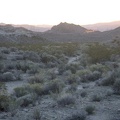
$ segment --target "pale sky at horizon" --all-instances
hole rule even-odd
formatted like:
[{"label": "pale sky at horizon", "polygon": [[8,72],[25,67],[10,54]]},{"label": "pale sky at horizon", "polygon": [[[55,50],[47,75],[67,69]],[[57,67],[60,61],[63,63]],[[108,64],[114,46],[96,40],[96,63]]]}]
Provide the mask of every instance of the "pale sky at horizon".
[{"label": "pale sky at horizon", "polygon": [[30,24],[39,25],[43,24],[52,25],[58,24],[61,22],[65,22],[77,24],[81,25],[97,23],[106,22],[116,21],[120,20],[120,13],[119,15],[120,9],[120,0],[0,0],[0,23],[15,24]]}]

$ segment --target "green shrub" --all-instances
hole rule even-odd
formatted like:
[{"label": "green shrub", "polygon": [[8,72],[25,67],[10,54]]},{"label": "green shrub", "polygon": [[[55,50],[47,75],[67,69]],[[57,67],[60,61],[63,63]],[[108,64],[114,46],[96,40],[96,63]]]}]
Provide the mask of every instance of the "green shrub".
[{"label": "green shrub", "polygon": [[28,105],[33,104],[35,103],[36,97],[33,96],[33,94],[27,94],[27,95],[20,97],[16,100],[16,102],[19,106],[23,107],[27,107]]},{"label": "green shrub", "polygon": [[108,69],[106,66],[99,63],[95,64],[92,64],[89,68],[92,72],[97,71],[102,72],[100,73],[107,71]]},{"label": "green shrub", "polygon": [[14,88],[14,90],[16,97],[21,97],[27,94],[28,94],[28,92],[25,87],[16,87],[18,88]]},{"label": "green shrub", "polygon": [[86,52],[90,57],[91,58],[91,62],[94,63],[98,63],[103,61],[110,60],[111,55],[113,54],[113,50],[109,47],[105,45],[97,43],[90,45],[87,51]]},{"label": "green shrub", "polygon": [[0,95],[0,111],[4,112],[2,111],[8,111],[10,99],[9,96],[1,94]]},{"label": "green shrub", "polygon": [[50,92],[55,93],[60,93],[61,92],[63,87],[64,87],[64,85],[61,81],[54,79],[56,80],[53,80],[49,82],[47,82],[49,83],[44,86],[44,92],[47,94],[52,93]]},{"label": "green shrub", "polygon": [[79,78],[77,75],[73,74],[70,74],[72,75],[68,76],[66,80],[68,84],[72,84],[77,83],[77,82]]},{"label": "green shrub", "polygon": [[2,94],[6,93],[6,87],[4,82],[0,82],[0,94]]},{"label": "green shrub", "polygon": [[3,77],[2,78],[4,82],[11,81],[15,81],[16,79],[13,73],[9,72],[5,72],[4,74],[3,72]]},{"label": "green shrub", "polygon": [[57,99],[58,106],[59,105],[63,107],[68,106],[66,105],[71,105],[75,104],[75,99],[72,95],[66,94],[61,96]]},{"label": "green shrub", "polygon": [[43,83],[44,81],[44,75],[39,75],[35,74],[37,75],[30,77],[28,82],[31,84],[38,83]]},{"label": "green shrub", "polygon": [[25,53],[24,51],[23,57],[25,60],[29,60],[35,62],[39,62],[40,61],[40,57],[36,52],[30,51],[26,51]]},{"label": "green shrub", "polygon": [[28,69],[29,70],[30,70],[30,66],[28,62],[26,61],[22,62],[17,62],[16,64],[16,68],[17,70],[21,70],[26,73]]},{"label": "green shrub", "polygon": [[44,89],[42,85],[37,83],[35,84],[31,84],[30,87],[31,90],[29,91],[32,91],[33,93],[37,93],[35,94],[42,96],[40,95],[44,95]]},{"label": "green shrub", "polygon": [[85,110],[88,114],[89,115],[93,114],[95,110],[95,107],[91,105],[89,107],[88,105],[85,109]]},{"label": "green shrub", "polygon": [[76,64],[70,64],[66,66],[66,70],[70,70],[72,74],[75,74],[79,66]]},{"label": "green shrub", "polygon": [[101,85],[106,86],[113,85],[115,81],[118,76],[117,71],[111,71],[113,72],[109,72],[106,77],[101,80]]}]

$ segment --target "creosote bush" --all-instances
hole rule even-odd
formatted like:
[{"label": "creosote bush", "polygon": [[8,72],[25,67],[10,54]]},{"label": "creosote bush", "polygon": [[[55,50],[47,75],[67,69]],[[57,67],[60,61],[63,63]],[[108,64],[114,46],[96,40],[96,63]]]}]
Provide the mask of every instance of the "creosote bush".
[{"label": "creosote bush", "polygon": [[113,50],[109,47],[105,45],[97,43],[90,45],[87,51],[86,52],[91,58],[91,62],[94,63],[98,63],[103,61],[110,60],[111,55],[113,54]]},{"label": "creosote bush", "polygon": [[61,96],[60,96],[57,101],[58,105],[62,106],[63,107],[68,106],[66,105],[71,105],[75,104],[75,99],[72,95],[68,94],[66,94]]},{"label": "creosote bush", "polygon": [[30,77],[28,82],[31,84],[38,83],[43,83],[44,79],[44,75],[41,75],[37,74],[39,75],[35,74],[37,75]]},{"label": "creosote bush", "polygon": [[21,97],[27,94],[28,94],[28,92],[25,87],[16,87],[18,88],[14,88],[14,90],[16,97]]},{"label": "creosote bush", "polygon": [[16,79],[13,73],[11,72],[5,72],[4,74],[3,72],[3,77],[2,78],[4,82],[13,81],[17,80]]},{"label": "creosote bush", "polygon": [[40,95],[40,96],[45,94],[44,90],[44,86],[43,88],[42,84],[41,84],[35,83],[37,84],[32,84],[28,87],[30,87],[30,91],[32,91],[34,93],[38,95]]},{"label": "creosote bush", "polygon": [[71,75],[67,77],[66,82],[69,84],[73,84],[78,82],[79,78],[77,75],[73,74],[71,74]]},{"label": "creosote bush", "polygon": [[61,92],[63,87],[64,87],[64,83],[63,83],[60,81],[56,79],[54,80],[53,80],[49,82],[47,82],[49,83],[44,86],[44,92],[47,94],[52,93],[50,92],[55,93],[60,93]]}]

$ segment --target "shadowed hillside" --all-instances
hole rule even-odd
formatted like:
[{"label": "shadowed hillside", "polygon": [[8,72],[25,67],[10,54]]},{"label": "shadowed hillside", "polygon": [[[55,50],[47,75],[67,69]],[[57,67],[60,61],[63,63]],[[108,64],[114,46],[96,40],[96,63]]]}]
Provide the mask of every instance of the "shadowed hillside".
[{"label": "shadowed hillside", "polygon": [[8,25],[4,24],[6,25],[0,25],[0,42],[13,42],[22,43],[26,43],[33,42],[31,43],[38,42],[42,42],[46,40],[43,38],[36,32],[31,31],[21,27],[13,27],[12,25]]},{"label": "shadowed hillside", "polygon": [[79,25],[70,24],[65,22],[66,23],[61,23],[57,25],[52,27],[51,30],[47,31],[47,32],[52,33],[80,33],[81,34],[86,33],[87,29],[82,27]]}]

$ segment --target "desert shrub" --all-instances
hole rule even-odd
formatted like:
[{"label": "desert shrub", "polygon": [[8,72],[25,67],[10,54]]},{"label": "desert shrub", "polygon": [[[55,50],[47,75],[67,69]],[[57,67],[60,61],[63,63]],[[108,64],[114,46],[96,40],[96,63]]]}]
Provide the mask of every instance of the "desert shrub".
[{"label": "desert shrub", "polygon": [[89,115],[93,114],[95,110],[95,106],[89,105],[91,106],[87,106],[85,109],[85,110],[88,114]]},{"label": "desert shrub", "polygon": [[66,70],[66,65],[62,63],[62,65],[61,63],[58,67],[59,75],[62,75]]},{"label": "desert shrub", "polygon": [[27,72],[29,74],[35,74],[39,73],[39,67],[40,69],[39,65],[35,64],[37,65],[30,65],[29,71],[28,69]]},{"label": "desert shrub", "polygon": [[79,78],[77,75],[73,74],[71,74],[71,75],[67,77],[66,82],[69,84],[73,84],[78,82]]},{"label": "desert shrub", "polygon": [[4,56],[2,52],[0,50],[0,60],[4,59]]},{"label": "desert shrub", "polygon": [[102,96],[98,94],[96,94],[91,97],[92,101],[99,102],[102,100]]},{"label": "desert shrub", "polygon": [[63,107],[68,106],[66,105],[71,105],[75,104],[75,99],[72,95],[68,94],[67,94],[60,96],[57,100],[58,105],[59,105]]},{"label": "desert shrub", "polygon": [[18,105],[22,107],[26,107],[30,104],[34,104],[36,98],[33,97],[32,94],[29,94],[18,98],[16,101]]},{"label": "desert shrub", "polygon": [[77,75],[79,75],[81,79],[82,82],[93,81],[94,81],[100,78],[101,77],[101,73],[97,71],[92,72],[88,69],[83,69],[85,70],[79,70],[77,73]]},{"label": "desert shrub", "polygon": [[41,75],[37,74],[39,75],[35,74],[37,75],[33,76],[30,77],[28,82],[31,84],[38,83],[43,83],[45,78],[44,75]]},{"label": "desert shrub", "polygon": [[92,72],[94,73],[89,74],[86,76],[88,80],[89,81],[93,81],[97,80],[101,77],[101,73],[97,71]]},{"label": "desert shrub", "polygon": [[69,56],[73,56],[75,54],[79,47],[77,43],[68,43],[64,44],[61,44],[61,48],[60,48],[65,55]]},{"label": "desert shrub", "polygon": [[1,61],[0,63],[0,72],[2,72],[4,68],[4,65]]},{"label": "desert shrub", "polygon": [[16,68],[17,70],[21,70],[26,73],[28,69],[29,71],[30,69],[30,64],[26,61],[24,62],[17,62],[16,64]]},{"label": "desert shrub", "polygon": [[92,72],[97,71],[102,72],[100,73],[107,71],[108,69],[106,66],[99,63],[95,64],[92,64],[89,68]]},{"label": "desert shrub", "polygon": [[79,67],[77,64],[70,64],[66,66],[66,70],[70,70],[72,74],[75,74],[77,70]]},{"label": "desert shrub", "polygon": [[47,73],[49,77],[50,80],[56,79],[58,73],[57,72],[59,71],[55,71],[53,68],[53,70],[49,70]]},{"label": "desert shrub", "polygon": [[106,86],[113,85],[117,77],[119,77],[119,71],[117,74],[117,71],[111,71],[113,72],[108,72],[107,76],[101,80],[101,85]]},{"label": "desert shrub", "polygon": [[85,97],[87,94],[87,92],[86,91],[82,91],[81,93],[81,97]]},{"label": "desert shrub", "polygon": [[77,89],[77,84],[75,83],[76,84],[71,84],[71,85],[67,87],[66,92],[67,93],[74,93]]},{"label": "desert shrub", "polygon": [[0,51],[5,54],[9,54],[10,52],[10,50],[6,48],[4,48]]},{"label": "desert shrub", "polygon": [[68,70],[64,72],[63,75],[63,76],[67,76],[67,77],[71,75],[72,74],[70,70]]},{"label": "desert shrub", "polygon": [[13,73],[9,72],[6,72],[4,73],[3,74],[2,80],[5,82],[10,81],[15,81],[16,79]]},{"label": "desert shrub", "polygon": [[105,45],[97,43],[90,45],[87,51],[86,52],[91,58],[91,62],[94,63],[98,63],[103,61],[110,60],[110,58],[113,53],[112,49],[109,47]]},{"label": "desert shrub", "polygon": [[89,58],[88,54],[84,54],[86,53],[80,55],[80,60],[79,60],[81,65],[85,67],[86,66],[88,65],[90,61],[90,56]]},{"label": "desert shrub", "polygon": [[77,112],[79,113],[74,113],[65,119],[66,120],[85,120],[86,118],[86,114],[85,113],[81,113]]},{"label": "desert shrub", "polygon": [[0,89],[4,88],[5,87],[5,83],[4,82],[0,82]]},{"label": "desert shrub", "polygon": [[41,60],[43,63],[54,62],[57,60],[55,56],[47,54],[48,53],[43,53],[41,56]]},{"label": "desert shrub", "polygon": [[119,94],[120,96],[120,78],[118,79],[117,79],[113,85],[113,89],[115,94]]},{"label": "desert shrub", "polygon": [[41,116],[40,111],[39,109],[34,109],[33,114],[33,119],[37,120],[41,120]]},{"label": "desert shrub", "polygon": [[88,69],[84,69],[82,70],[78,70],[76,74],[81,77],[82,76],[88,74],[90,74],[92,72]]},{"label": "desert shrub", "polygon": [[30,51],[26,51],[25,53],[24,51],[23,58],[26,60],[30,60],[34,62],[39,62],[40,61],[40,57],[36,52]]},{"label": "desert shrub", "polygon": [[10,111],[12,118],[17,112],[17,108],[18,110],[19,106],[14,98],[11,97],[9,104],[9,113]]},{"label": "desert shrub", "polygon": [[15,69],[15,64],[13,63],[8,63],[5,65],[5,69],[8,70]]},{"label": "desert shrub", "polygon": [[7,111],[9,107],[9,104],[10,100],[9,96],[2,94],[0,94],[0,111]]},{"label": "desert shrub", "polygon": [[4,82],[0,82],[0,94],[5,94],[6,92],[6,87]]},{"label": "desert shrub", "polygon": [[44,91],[47,95],[48,92],[48,94],[52,92],[53,93],[60,93],[61,92],[63,87],[64,87],[64,83],[63,83],[60,81],[56,79],[54,80],[53,80],[47,83],[44,87]]},{"label": "desert shrub", "polygon": [[30,87],[30,91],[31,91],[36,94],[42,96],[40,95],[44,95],[44,89],[42,85],[37,83],[36,84],[32,84],[28,87]]},{"label": "desert shrub", "polygon": [[14,90],[16,97],[21,97],[27,94],[28,94],[28,92],[26,88],[24,87],[16,87],[18,88],[14,88]]}]

